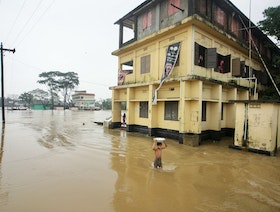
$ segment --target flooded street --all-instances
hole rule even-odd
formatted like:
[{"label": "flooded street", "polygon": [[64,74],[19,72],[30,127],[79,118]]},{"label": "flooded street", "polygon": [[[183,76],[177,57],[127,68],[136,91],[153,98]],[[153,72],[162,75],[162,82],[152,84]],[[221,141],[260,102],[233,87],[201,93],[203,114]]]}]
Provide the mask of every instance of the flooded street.
[{"label": "flooded street", "polygon": [[143,134],[131,133],[117,129],[109,130],[95,123],[103,120],[111,115],[111,111],[70,111],[6,111],[6,123],[2,130],[0,158],[0,212],[25,212],[73,211],[77,212],[92,211],[180,211],[280,211],[280,156],[272,157],[230,149],[228,145],[233,142],[229,138],[217,143],[209,141],[198,147],[192,147],[180,144],[176,140],[167,139],[168,148],[163,151],[163,170],[154,170],[152,165],[155,153],[151,150],[152,138]]}]

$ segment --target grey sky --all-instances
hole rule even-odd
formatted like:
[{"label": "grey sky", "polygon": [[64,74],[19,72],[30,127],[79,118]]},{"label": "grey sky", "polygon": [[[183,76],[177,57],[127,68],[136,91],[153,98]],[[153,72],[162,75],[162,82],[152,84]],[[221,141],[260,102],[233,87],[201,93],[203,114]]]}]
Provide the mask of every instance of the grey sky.
[{"label": "grey sky", "polygon": [[[107,88],[117,84],[117,58],[110,53],[118,48],[118,26],[113,23],[129,12],[145,0],[118,0],[104,1],[82,0],[78,1],[70,0],[0,0],[0,42],[3,42],[4,48],[16,48],[16,54],[5,53],[4,61],[5,75],[5,97],[14,94],[20,94],[38,88],[47,89],[37,83],[38,75],[43,72],[56,71],[67,72],[72,71],[78,73],[80,80],[80,84],[77,90],[87,90],[88,93],[96,93],[96,99],[111,98],[111,91]],[[265,8],[279,6],[280,0],[251,0],[251,19],[255,24],[263,18],[262,12]],[[250,0],[231,0],[236,6],[249,18],[249,10]]]}]

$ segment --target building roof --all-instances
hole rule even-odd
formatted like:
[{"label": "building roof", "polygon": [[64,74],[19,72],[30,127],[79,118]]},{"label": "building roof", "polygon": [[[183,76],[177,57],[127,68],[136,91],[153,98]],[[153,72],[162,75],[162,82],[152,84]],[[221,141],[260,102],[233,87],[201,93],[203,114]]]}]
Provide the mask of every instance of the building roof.
[{"label": "building roof", "polygon": [[[117,21],[116,20],[115,24],[119,24],[122,22],[123,22],[125,26],[132,29],[133,28],[133,24],[136,16],[142,13],[148,9],[149,8],[159,3],[165,1],[163,0],[146,0],[134,9],[121,18]],[[231,1],[227,0],[216,0],[216,2],[219,2],[219,6],[223,6],[221,7],[227,6],[231,8],[232,8],[233,11],[236,12],[242,16],[242,18],[247,18],[245,19],[249,20]]]},{"label": "building roof", "polygon": [[[146,0],[134,9],[121,18],[113,24],[122,24],[126,27],[132,29],[135,22],[135,18],[142,13],[146,12],[147,10],[148,9],[159,3],[165,1],[163,0]],[[233,11],[229,11],[234,14],[238,14],[245,24],[246,25],[248,25],[250,19],[239,10],[231,1],[227,0],[215,0],[215,2],[217,2],[220,7],[225,8],[229,8]],[[270,38],[266,35],[252,22],[251,21],[252,34],[258,35],[256,36],[259,37],[263,37],[275,48],[278,53],[280,52],[280,48],[273,42],[272,42]]]},{"label": "building roof", "polygon": [[133,28],[133,24],[136,16],[144,11],[146,11],[147,8],[153,6],[151,5],[155,5],[159,2],[163,0],[146,0],[134,9],[117,21],[114,23],[117,24],[123,23],[125,27],[132,29]]},{"label": "building roof", "polygon": [[93,93],[87,93],[86,90],[82,90],[78,91],[75,91],[75,93],[71,95],[74,96],[82,96],[80,95],[87,96],[95,96],[95,94]]}]

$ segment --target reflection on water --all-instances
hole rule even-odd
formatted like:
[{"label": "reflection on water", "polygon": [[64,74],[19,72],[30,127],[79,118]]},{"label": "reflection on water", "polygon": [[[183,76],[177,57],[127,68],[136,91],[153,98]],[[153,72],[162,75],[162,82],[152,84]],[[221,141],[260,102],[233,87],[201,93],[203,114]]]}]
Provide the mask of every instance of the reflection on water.
[{"label": "reflection on water", "polygon": [[206,143],[196,148],[178,144],[175,140],[167,139],[168,148],[163,151],[163,170],[153,170],[154,153],[151,148],[152,144],[152,138],[143,134],[131,133],[117,129],[110,130],[94,123],[102,121],[110,116],[110,111],[13,111],[7,113],[5,126],[2,130],[0,158],[0,211],[119,211],[280,211],[280,157],[271,157],[229,149],[228,144],[232,143],[231,139],[226,139],[219,143]]},{"label": "reflection on water", "polygon": [[2,183],[1,181],[2,177],[2,173],[1,169],[2,161],[4,150],[5,133],[5,124],[2,125],[1,138],[0,155],[0,199],[2,203],[7,202],[8,196],[8,192],[3,189],[1,189],[2,187]]}]

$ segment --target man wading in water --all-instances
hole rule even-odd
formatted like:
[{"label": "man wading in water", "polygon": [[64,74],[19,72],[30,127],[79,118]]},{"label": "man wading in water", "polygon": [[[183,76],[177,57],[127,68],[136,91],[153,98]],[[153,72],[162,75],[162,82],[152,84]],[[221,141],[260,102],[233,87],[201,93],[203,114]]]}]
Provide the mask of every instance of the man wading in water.
[{"label": "man wading in water", "polygon": [[161,138],[160,137],[160,141],[159,138],[154,138],[153,140],[154,142],[152,148],[155,152],[154,168],[162,168],[162,159],[161,161],[162,151],[163,149],[167,148],[167,144],[165,143],[165,139]]}]

